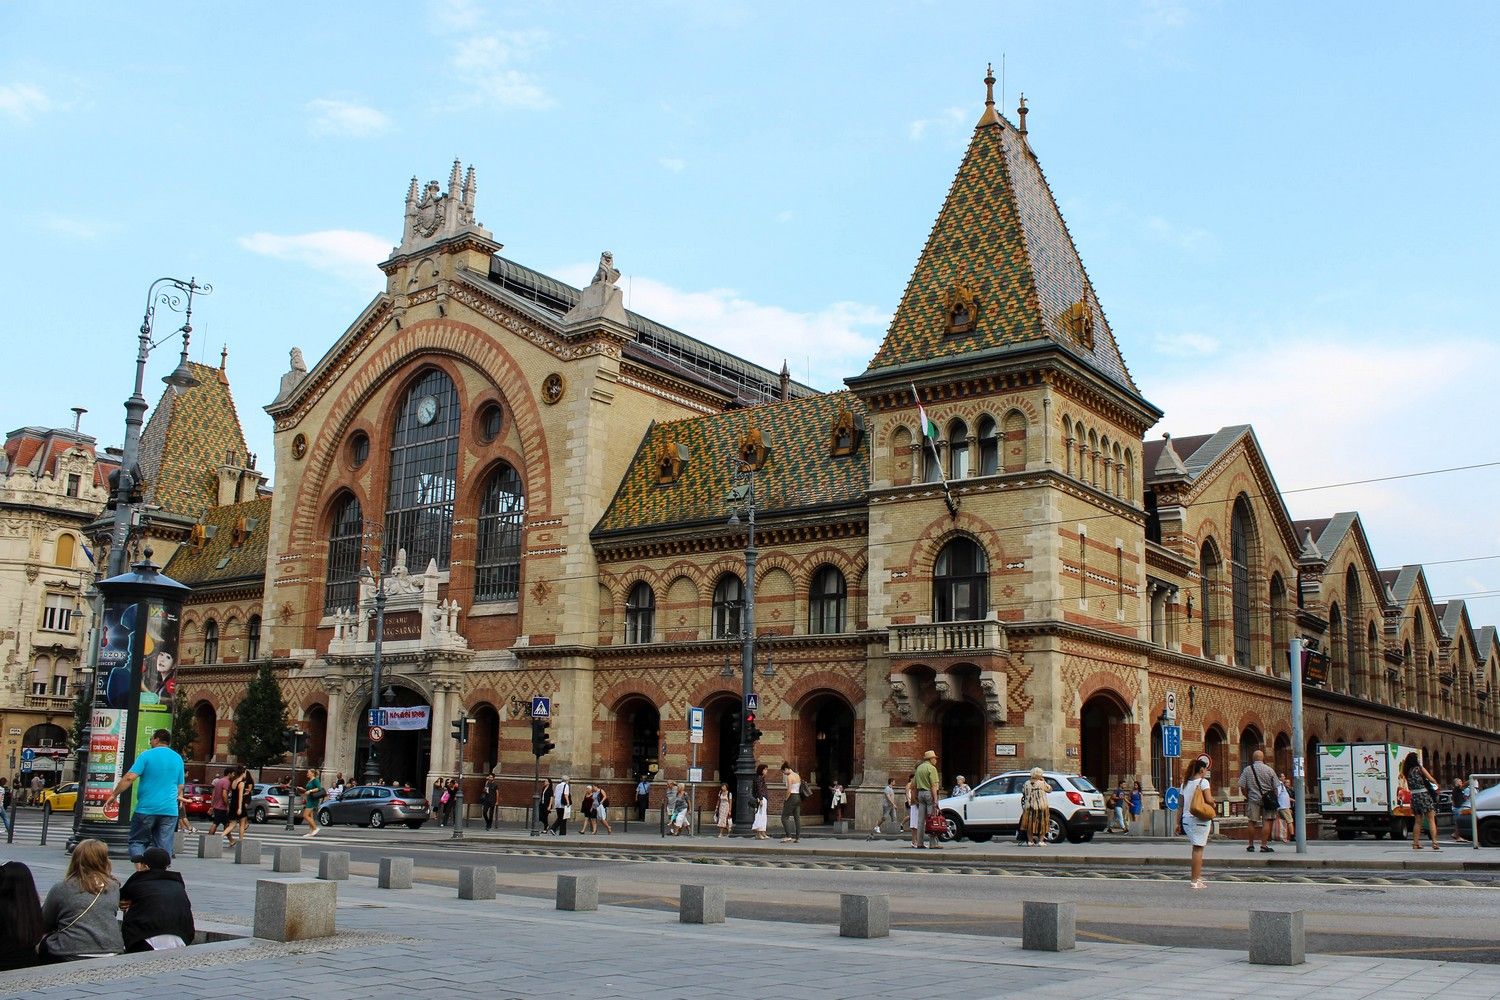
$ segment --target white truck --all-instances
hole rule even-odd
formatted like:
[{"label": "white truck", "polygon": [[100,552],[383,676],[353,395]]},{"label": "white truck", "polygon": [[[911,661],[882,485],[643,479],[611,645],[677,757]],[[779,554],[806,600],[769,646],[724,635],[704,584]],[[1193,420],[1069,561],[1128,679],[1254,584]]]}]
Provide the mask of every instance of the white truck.
[{"label": "white truck", "polygon": [[1413,822],[1405,776],[1401,774],[1401,762],[1416,749],[1392,743],[1353,743],[1349,744],[1323,744],[1318,746],[1319,812],[1327,819],[1332,818],[1339,839],[1349,840],[1366,831],[1379,839],[1389,834],[1393,839],[1403,839],[1409,832]]}]

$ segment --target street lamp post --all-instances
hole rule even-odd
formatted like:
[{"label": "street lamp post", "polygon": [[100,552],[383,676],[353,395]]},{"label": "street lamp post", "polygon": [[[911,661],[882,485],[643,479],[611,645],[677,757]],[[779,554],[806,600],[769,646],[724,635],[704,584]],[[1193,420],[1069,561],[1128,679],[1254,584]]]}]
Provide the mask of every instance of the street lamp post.
[{"label": "street lamp post", "polygon": [[[383,639],[386,598],[385,582],[386,578],[386,565],[384,556],[381,557],[380,572],[373,599],[375,618],[371,698],[370,705],[372,710],[379,706],[381,698],[381,682]],[[377,741],[369,738],[370,720],[367,716],[367,755],[365,771],[365,784],[374,784],[380,780]],[[368,567],[362,567],[360,575],[362,582],[367,586],[373,581]]]},{"label": "street lamp post", "polygon": [[[735,764],[735,784],[733,832],[738,835],[749,835],[759,803],[752,802],[756,764],[747,716],[747,709],[753,690],[755,654],[754,605],[756,564],[758,555],[755,532],[755,467],[746,466],[747,484],[732,491],[729,499],[743,503],[746,513],[747,540],[745,551],[746,582],[740,620],[742,693],[739,749]],[[729,519],[730,525],[738,525],[739,519],[737,511]]]}]

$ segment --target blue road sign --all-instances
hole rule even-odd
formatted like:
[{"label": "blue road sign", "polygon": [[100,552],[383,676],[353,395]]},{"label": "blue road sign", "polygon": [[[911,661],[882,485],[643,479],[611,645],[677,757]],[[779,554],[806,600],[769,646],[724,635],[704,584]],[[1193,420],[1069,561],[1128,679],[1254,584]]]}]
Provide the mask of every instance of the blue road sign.
[{"label": "blue road sign", "polygon": [[385,710],[379,709],[370,709],[368,712],[368,725],[372,727],[382,727],[386,725],[386,715]]},{"label": "blue road sign", "polygon": [[21,752],[21,759],[23,763],[29,763],[33,761],[36,755],[34,749],[30,748],[24,748]]},{"label": "blue road sign", "polygon": [[534,719],[550,719],[551,712],[550,705],[550,698],[542,696],[534,696],[531,702],[531,717]]},{"label": "blue road sign", "polygon": [[758,711],[758,695],[753,692],[745,696],[745,706],[748,711]]},{"label": "blue road sign", "polygon": [[1169,787],[1164,794],[1164,804],[1166,809],[1175,811],[1180,809],[1181,805],[1181,791],[1176,787]]},{"label": "blue road sign", "polygon": [[1181,727],[1174,725],[1164,725],[1162,729],[1162,755],[1166,758],[1179,758],[1181,754]]},{"label": "blue road sign", "polygon": [[691,732],[702,732],[704,729],[704,709],[700,707],[691,707],[689,711],[689,727]]}]

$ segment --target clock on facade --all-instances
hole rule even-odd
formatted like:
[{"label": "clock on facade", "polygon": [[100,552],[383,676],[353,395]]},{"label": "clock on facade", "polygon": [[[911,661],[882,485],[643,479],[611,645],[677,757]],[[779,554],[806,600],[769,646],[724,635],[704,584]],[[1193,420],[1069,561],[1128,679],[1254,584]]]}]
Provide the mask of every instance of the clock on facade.
[{"label": "clock on facade", "polygon": [[428,395],[418,401],[416,409],[416,416],[419,424],[428,425],[435,419],[438,408],[438,403],[435,397]]}]

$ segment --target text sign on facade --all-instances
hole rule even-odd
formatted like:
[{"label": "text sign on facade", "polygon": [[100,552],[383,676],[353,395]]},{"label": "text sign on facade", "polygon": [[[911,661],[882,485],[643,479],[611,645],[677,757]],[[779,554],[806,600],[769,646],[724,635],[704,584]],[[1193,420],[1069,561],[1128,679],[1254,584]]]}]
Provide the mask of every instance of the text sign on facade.
[{"label": "text sign on facade", "polygon": [[1162,726],[1162,755],[1166,758],[1177,758],[1181,756],[1181,727],[1173,725]]},{"label": "text sign on facade", "polygon": [[690,707],[688,715],[690,742],[694,744],[702,744],[704,735],[704,709],[700,707]]},{"label": "text sign on facade", "polygon": [[[421,639],[422,613],[417,611],[391,613],[384,616],[382,638],[386,642]],[[366,642],[375,642],[376,620],[372,617],[369,623]]]},{"label": "text sign on facade", "polygon": [[690,783],[701,783],[703,779],[703,772],[702,768],[696,767],[691,767],[688,772],[688,779]]},{"label": "text sign on facade", "polygon": [[1000,757],[1013,757],[1017,755],[1017,744],[1005,744],[997,743],[995,746],[995,756]]},{"label": "text sign on facade", "polygon": [[416,731],[428,729],[431,709],[427,706],[410,706],[408,707],[390,707],[368,710],[369,726],[398,731]]},{"label": "text sign on facade", "polygon": [[534,696],[531,701],[531,718],[536,719],[550,719],[551,714],[550,701],[550,697],[540,696]]}]

